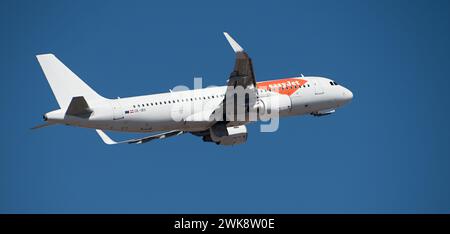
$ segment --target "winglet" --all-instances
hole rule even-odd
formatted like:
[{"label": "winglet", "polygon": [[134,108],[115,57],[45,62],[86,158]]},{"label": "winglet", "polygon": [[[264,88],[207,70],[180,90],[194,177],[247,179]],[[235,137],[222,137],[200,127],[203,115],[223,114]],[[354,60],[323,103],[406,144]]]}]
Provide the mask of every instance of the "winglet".
[{"label": "winglet", "polygon": [[231,47],[232,47],[235,53],[240,53],[244,52],[244,50],[230,35],[226,32],[222,33],[224,34]]},{"label": "winglet", "polygon": [[118,143],[113,140],[102,131],[103,130],[96,129],[96,131],[101,138],[104,142],[106,144],[111,145],[116,144]]}]

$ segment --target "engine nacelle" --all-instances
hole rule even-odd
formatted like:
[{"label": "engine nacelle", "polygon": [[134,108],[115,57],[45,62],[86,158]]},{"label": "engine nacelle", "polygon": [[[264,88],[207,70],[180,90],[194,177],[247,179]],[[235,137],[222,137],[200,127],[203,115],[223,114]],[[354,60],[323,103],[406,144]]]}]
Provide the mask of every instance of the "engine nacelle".
[{"label": "engine nacelle", "polygon": [[232,127],[227,127],[223,124],[219,124],[214,126],[210,128],[210,137],[212,141],[218,144],[225,145],[235,145],[245,143],[247,139],[247,130],[245,125],[236,126]]},{"label": "engine nacelle", "polygon": [[287,95],[274,95],[272,96],[259,98],[258,103],[257,102],[256,106],[259,110],[260,113],[271,113],[288,110],[291,109],[292,104],[291,101],[290,97]]}]

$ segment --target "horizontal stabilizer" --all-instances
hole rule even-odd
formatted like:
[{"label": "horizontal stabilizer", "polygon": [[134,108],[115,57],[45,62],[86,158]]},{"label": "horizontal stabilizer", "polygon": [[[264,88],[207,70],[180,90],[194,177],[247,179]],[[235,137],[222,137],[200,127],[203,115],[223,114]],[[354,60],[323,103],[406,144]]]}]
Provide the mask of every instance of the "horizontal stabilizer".
[{"label": "horizontal stabilizer", "polygon": [[58,123],[43,123],[45,124],[38,125],[31,128],[31,130],[34,130],[46,127],[57,124]]},{"label": "horizontal stabilizer", "polygon": [[122,141],[117,142],[113,140],[101,130],[97,129],[96,130],[96,131],[104,142],[106,144],[110,145],[126,143],[131,144],[139,144],[146,143],[153,140],[158,139],[162,139],[183,134],[185,132],[177,130],[176,130],[163,133],[150,136]]}]

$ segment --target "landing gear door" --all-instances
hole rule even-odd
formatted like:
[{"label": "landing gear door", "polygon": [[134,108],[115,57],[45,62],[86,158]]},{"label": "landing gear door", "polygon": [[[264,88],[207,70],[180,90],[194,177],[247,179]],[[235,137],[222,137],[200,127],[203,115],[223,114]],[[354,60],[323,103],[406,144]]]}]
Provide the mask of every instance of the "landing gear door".
[{"label": "landing gear door", "polygon": [[117,100],[112,103],[113,115],[113,120],[119,120],[124,119],[124,112],[118,100]]},{"label": "landing gear door", "polygon": [[324,94],[324,91],[322,86],[319,80],[315,80],[313,86],[314,84],[315,94],[315,95],[319,95]]}]

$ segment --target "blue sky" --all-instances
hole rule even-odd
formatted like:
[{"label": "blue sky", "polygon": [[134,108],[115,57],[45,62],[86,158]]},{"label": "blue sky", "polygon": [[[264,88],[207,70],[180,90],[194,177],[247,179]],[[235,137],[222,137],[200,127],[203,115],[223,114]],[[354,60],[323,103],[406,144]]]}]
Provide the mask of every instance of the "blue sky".
[{"label": "blue sky", "polygon": [[[446,1],[349,1],[274,1],[267,3],[256,1],[182,1],[178,2],[123,1],[0,1],[0,58],[1,106],[3,110],[0,155],[0,213],[299,213],[450,213],[450,131],[448,117],[450,58],[450,3]],[[36,54],[52,52],[99,93],[110,98],[165,92],[177,85],[193,86],[193,76],[202,76],[206,85],[224,85],[234,64],[234,56],[221,31],[229,31],[252,57],[257,80],[266,80],[295,76],[300,74],[330,77],[352,90],[355,96],[351,104],[326,117],[318,118],[308,116],[283,119],[277,133],[260,133],[257,125],[250,125],[248,143],[233,147],[222,147],[202,142],[199,138],[189,135],[141,145],[108,146],[103,144],[94,130],[57,126],[34,131],[28,129],[40,123],[42,114],[59,107],[35,58]],[[112,134],[117,140],[136,135]]]}]

